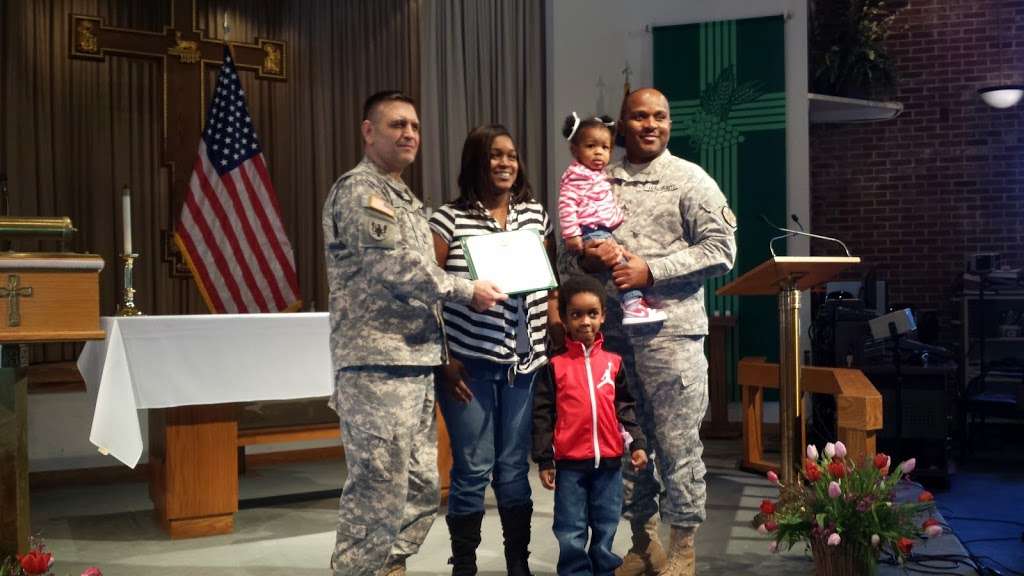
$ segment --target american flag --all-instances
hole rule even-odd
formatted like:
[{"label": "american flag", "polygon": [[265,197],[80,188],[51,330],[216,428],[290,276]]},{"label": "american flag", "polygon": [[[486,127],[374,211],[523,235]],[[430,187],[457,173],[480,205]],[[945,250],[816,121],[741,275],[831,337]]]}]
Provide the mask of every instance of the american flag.
[{"label": "american flag", "polygon": [[232,56],[225,46],[224,62],[220,69],[182,211],[175,233],[175,239],[210,310],[216,313],[248,313],[290,311],[301,308],[293,251],[284,230],[276,196],[244,97]]}]

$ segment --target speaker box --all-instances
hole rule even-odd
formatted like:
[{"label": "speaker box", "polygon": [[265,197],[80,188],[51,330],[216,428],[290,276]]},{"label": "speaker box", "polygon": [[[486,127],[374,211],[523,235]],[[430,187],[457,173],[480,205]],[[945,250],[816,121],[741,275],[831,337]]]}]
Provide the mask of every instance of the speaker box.
[{"label": "speaker box", "polygon": [[914,476],[923,482],[940,487],[948,484],[948,446],[955,367],[920,367],[910,366],[902,369],[902,376],[898,389],[895,369],[891,367],[863,368],[862,370],[883,397],[883,429],[879,431],[877,449],[890,455],[898,462],[912,457],[917,459],[918,471]]}]

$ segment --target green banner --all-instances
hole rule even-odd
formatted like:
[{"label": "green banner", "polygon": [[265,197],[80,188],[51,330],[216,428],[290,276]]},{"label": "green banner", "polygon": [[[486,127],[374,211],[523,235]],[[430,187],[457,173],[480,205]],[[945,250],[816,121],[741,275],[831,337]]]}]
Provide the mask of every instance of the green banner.
[{"label": "green banner", "polygon": [[768,241],[775,233],[762,221],[762,215],[783,226],[786,221],[786,108],[783,16],[660,27],[654,28],[654,85],[668,97],[673,123],[669,147],[674,154],[699,164],[719,183],[739,221],[737,265],[730,274],[709,281],[706,286],[707,313],[737,316],[737,345],[728,351],[729,379],[735,391],[734,364],[743,356],[778,358],[777,305],[774,297],[719,297],[714,291],[769,258]]}]

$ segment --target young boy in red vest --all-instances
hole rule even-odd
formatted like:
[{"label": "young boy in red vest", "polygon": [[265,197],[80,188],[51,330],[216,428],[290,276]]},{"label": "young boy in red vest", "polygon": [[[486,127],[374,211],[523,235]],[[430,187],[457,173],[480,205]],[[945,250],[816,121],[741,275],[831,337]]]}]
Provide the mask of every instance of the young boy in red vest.
[{"label": "young boy in red vest", "polygon": [[[556,572],[560,575],[611,575],[623,560],[610,550],[621,513],[623,495],[621,461],[628,445],[632,465],[639,470],[647,465],[644,436],[636,422],[634,401],[628,389],[621,357],[603,349],[600,329],[605,319],[605,293],[601,283],[589,276],[576,276],[559,286],[559,312],[568,332],[564,348],[552,357],[544,376],[537,379],[534,401],[533,458],[539,465],[542,484],[555,492],[554,532],[561,548]],[[587,551],[588,529],[590,546]]]}]

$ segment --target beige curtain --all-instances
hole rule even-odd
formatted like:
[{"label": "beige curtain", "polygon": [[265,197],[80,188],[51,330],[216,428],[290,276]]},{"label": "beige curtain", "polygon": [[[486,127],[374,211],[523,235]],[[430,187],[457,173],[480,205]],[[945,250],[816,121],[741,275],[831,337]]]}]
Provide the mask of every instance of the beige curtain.
[{"label": "beige curtain", "polygon": [[[108,266],[101,276],[101,314],[113,314],[120,291],[117,238],[120,186],[132,186],[135,249],[142,254],[135,270],[136,303],[148,314],[201,313],[206,311],[190,278],[174,277],[166,239],[181,208],[171,203],[161,166],[161,61],[112,55],[101,62],[69,59],[67,21],[70,13],[99,16],[109,26],[160,31],[169,21],[169,1],[148,0],[26,0],[0,4],[0,172],[9,175],[11,215],[70,216],[80,231],[74,249],[102,255]],[[301,291],[305,302],[325,310],[327,297],[320,223],[320,209],[332,181],[358,161],[362,153],[358,128],[362,100],[373,91],[393,87],[419,96],[419,0],[252,0],[196,0],[197,27],[220,39],[225,11],[232,26],[230,40],[250,43],[259,37],[287,42],[287,82],[265,82],[244,71],[241,79],[279,198],[285,226],[294,247]],[[74,359],[74,347],[49,347],[43,352],[33,351],[34,361]],[[409,175],[418,190],[419,173]]]},{"label": "beige curtain", "polygon": [[506,125],[517,142],[527,175],[537,197],[545,206],[548,195],[555,193],[545,189],[546,153],[545,82],[544,3],[533,0],[421,0],[421,60],[423,141],[420,164],[423,170],[423,196],[430,205],[436,206],[459,195],[456,184],[463,142],[470,129],[481,124],[499,123]]}]

